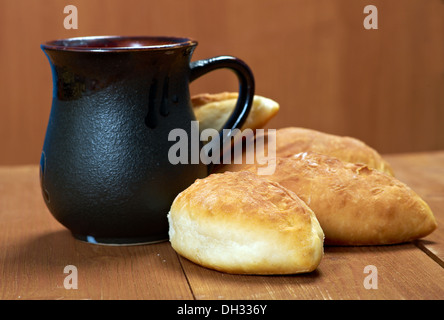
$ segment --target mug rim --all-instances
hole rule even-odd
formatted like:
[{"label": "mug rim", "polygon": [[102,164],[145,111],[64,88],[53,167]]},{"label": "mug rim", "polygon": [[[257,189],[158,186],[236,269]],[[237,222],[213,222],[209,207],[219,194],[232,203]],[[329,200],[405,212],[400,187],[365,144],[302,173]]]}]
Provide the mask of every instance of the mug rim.
[{"label": "mug rim", "polygon": [[[163,36],[128,36],[109,35],[105,36],[89,36],[60,39],[48,41],[41,44],[41,48],[44,49],[81,52],[110,52],[133,51],[172,49],[197,45],[197,41],[185,37]],[[134,45],[110,46],[106,46],[107,42],[111,43],[111,41],[128,42],[134,42]],[[98,42],[103,44],[101,45],[93,45]],[[152,42],[152,44],[148,44],[148,42]]]}]

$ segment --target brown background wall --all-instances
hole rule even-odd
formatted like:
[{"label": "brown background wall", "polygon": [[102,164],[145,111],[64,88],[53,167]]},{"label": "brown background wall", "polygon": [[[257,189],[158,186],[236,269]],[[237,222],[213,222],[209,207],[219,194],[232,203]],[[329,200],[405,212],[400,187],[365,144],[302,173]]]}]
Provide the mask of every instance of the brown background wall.
[{"label": "brown background wall", "polygon": [[[282,106],[279,114],[267,127],[302,126],[337,134],[355,136],[384,153],[444,149],[444,2],[437,0],[361,0],[222,0],[218,1],[206,0],[157,1],[137,0],[0,0],[0,165],[38,163],[51,103],[52,85],[49,64],[39,46],[44,41],[58,38],[93,35],[171,35],[192,37],[200,42],[192,60],[223,54],[238,56],[247,62],[254,71],[257,88],[256,93],[276,100]],[[196,81],[191,87],[191,93],[237,90],[236,78],[228,71],[218,71]],[[379,30],[365,30],[363,26],[363,8],[369,4],[377,5],[379,13]],[[63,26],[63,7],[69,4],[76,5],[79,16],[79,30],[65,30]]]}]

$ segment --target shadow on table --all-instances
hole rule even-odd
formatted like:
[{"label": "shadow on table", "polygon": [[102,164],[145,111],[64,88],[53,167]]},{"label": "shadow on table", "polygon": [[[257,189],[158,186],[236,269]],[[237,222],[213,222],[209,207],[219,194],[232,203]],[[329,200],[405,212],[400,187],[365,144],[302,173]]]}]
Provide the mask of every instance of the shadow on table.
[{"label": "shadow on table", "polygon": [[75,239],[68,230],[58,230],[56,231],[43,233],[36,236],[30,236],[20,242],[12,244],[8,246],[5,258],[7,264],[16,265],[22,265],[26,269],[38,270],[45,272],[50,270],[63,272],[64,267],[68,265],[72,265],[83,268],[91,268],[102,269],[108,266],[116,266],[120,267],[126,263],[133,263],[133,264],[146,262],[152,265],[160,265],[167,268],[171,266],[171,259],[175,264],[179,264],[177,256],[167,241],[154,244],[137,245],[129,246],[107,246],[87,243]]},{"label": "shadow on table", "polygon": [[366,254],[370,252],[397,252],[415,249],[422,245],[427,245],[434,244],[434,242],[429,240],[424,239],[414,240],[414,241],[396,244],[380,245],[373,245],[351,246],[347,246],[325,245],[324,250],[325,254],[335,254],[337,253],[342,254],[346,253],[361,254]]}]

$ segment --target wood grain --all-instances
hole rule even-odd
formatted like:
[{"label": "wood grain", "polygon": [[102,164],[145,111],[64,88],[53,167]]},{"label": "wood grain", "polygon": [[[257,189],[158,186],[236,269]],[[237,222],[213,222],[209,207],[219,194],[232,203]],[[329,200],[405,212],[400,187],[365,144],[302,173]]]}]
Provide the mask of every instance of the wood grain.
[{"label": "wood grain", "polygon": [[435,152],[408,154],[385,155],[385,159],[395,168],[395,174],[397,178],[408,185],[424,199],[428,203],[438,222],[438,230],[434,232],[425,239],[416,241],[415,244],[422,249],[439,263],[444,268],[444,215],[443,211],[444,205],[444,151]]},{"label": "wood grain", "polygon": [[[431,206],[439,225],[437,230],[425,238],[406,244],[387,246],[342,247],[326,247],[324,258],[316,271],[310,274],[278,277],[264,277],[229,275],[203,268],[181,257],[181,261],[196,299],[342,299],[436,299],[441,300],[444,296],[444,214],[444,151],[426,153],[385,155],[384,158],[393,166],[396,176],[419,194]],[[364,278],[368,275],[363,272],[366,265],[376,266],[378,274],[378,290],[366,289],[363,284]]]},{"label": "wood grain", "polygon": [[[225,299],[278,300],[287,299],[302,300],[325,299],[329,300],[346,299],[442,299],[444,292],[444,269],[434,261],[412,244],[378,247],[327,247],[322,261],[317,270],[311,273],[291,276],[248,276],[224,274],[219,272],[203,268],[181,257],[181,259],[193,292],[196,299]],[[364,273],[364,269],[368,264],[377,267],[378,279],[378,289],[365,289],[364,280],[368,273]]]},{"label": "wood grain", "polygon": [[[269,127],[302,126],[337,134],[355,136],[384,153],[444,149],[444,59],[444,3],[439,0],[414,0],[372,1],[379,11],[379,30],[365,30],[363,25],[365,1],[348,0],[292,1],[242,0],[208,1],[204,0],[162,1],[128,0],[71,0],[70,4],[77,6],[79,14],[79,30],[65,30],[63,26],[63,9],[65,4],[56,0],[0,1],[0,38],[3,44],[0,54],[0,164],[36,164],[39,160],[51,105],[52,81],[48,63],[39,46],[42,42],[53,39],[79,36],[113,34],[126,35],[173,35],[193,37],[199,41],[193,60],[225,54],[238,56],[250,65],[255,73],[257,93],[276,100],[282,106],[278,116],[269,123]],[[236,78],[228,71],[217,71],[191,84],[191,93],[230,91],[237,90]]]},{"label": "wood grain", "polygon": [[[177,255],[168,242],[144,246],[114,247],[87,244],[74,239],[69,232],[54,219],[45,207],[40,190],[37,166],[0,166],[0,299],[150,299],[223,300],[230,299],[253,300],[348,299],[426,299],[441,300],[444,296],[444,200],[444,151],[435,152],[384,156],[392,165],[398,178],[408,184],[430,204],[439,224],[438,229],[426,238],[410,243],[388,246],[342,247],[326,247],[324,257],[318,269],[312,273],[290,276],[246,276],[225,274],[199,266]],[[63,271],[66,265],[75,265],[78,270],[78,289],[65,290],[64,280],[67,275]],[[368,265],[376,266],[378,274],[378,289],[366,289],[364,285],[364,268]]]},{"label": "wood grain", "polygon": [[[75,240],[70,233],[53,218],[46,208],[41,195],[37,167],[32,165],[23,167],[0,167],[0,174],[0,268],[0,299],[191,299],[192,295],[176,254],[167,242],[149,246],[130,246],[120,247],[94,246]],[[65,275],[64,268],[68,265],[75,265],[78,271],[78,289],[65,290],[64,283]]]}]

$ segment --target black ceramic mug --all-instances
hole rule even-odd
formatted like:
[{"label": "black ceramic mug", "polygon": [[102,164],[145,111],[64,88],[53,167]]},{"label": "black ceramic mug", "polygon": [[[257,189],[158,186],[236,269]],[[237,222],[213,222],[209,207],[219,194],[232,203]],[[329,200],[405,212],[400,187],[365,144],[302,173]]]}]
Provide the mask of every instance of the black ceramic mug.
[{"label": "black ceramic mug", "polygon": [[53,101],[40,163],[40,178],[43,197],[52,215],[78,239],[93,243],[112,244],[132,244],[164,241],[168,239],[167,213],[176,195],[195,181],[208,175],[209,167],[203,164],[171,164],[168,158],[168,151],[175,142],[167,140],[170,131],[180,127],[190,134],[190,123],[195,119],[190,100],[189,83],[212,70],[226,68],[233,70],[239,79],[239,97],[234,111],[223,128],[232,130],[243,125],[250,110],[254,94],[254,79],[251,71],[245,63],[235,57],[223,56],[192,62],[190,58],[198,42],[185,38],[163,37],[130,37],[106,36],[64,39],[43,43],[41,47],[49,59],[53,78]]}]

